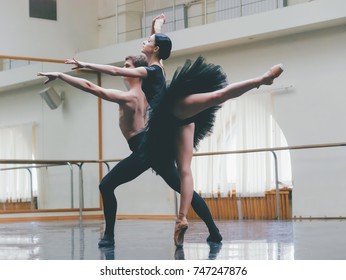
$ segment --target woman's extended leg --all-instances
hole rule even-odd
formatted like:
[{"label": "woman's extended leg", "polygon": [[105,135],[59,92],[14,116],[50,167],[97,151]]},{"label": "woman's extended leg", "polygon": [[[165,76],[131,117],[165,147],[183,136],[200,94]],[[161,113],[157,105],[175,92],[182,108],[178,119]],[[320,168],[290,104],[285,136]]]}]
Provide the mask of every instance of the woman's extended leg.
[{"label": "woman's extended leg", "polygon": [[223,88],[219,90],[211,92],[205,93],[196,94],[192,94],[178,100],[177,101],[173,109],[173,113],[176,117],[180,119],[184,119],[192,117],[197,114],[213,106],[220,105],[230,99],[238,97],[252,89],[257,88],[262,85],[271,85],[275,79],[283,72],[283,65],[275,65],[269,70],[261,76],[251,79],[243,81],[230,84]]}]

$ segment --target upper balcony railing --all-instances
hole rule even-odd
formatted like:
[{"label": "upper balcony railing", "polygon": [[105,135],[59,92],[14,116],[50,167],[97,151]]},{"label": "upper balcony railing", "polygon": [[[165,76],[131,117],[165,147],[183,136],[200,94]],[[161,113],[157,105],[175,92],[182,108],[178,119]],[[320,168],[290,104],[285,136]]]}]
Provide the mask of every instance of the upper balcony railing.
[{"label": "upper balcony railing", "polygon": [[[297,4],[314,1],[315,0],[193,0],[189,1],[183,0],[162,1],[144,0],[132,0],[127,1],[117,1],[113,10],[102,11],[99,13],[98,24],[100,28],[100,44],[110,42],[117,43],[146,37],[150,34],[152,21],[155,16],[164,13],[166,17],[166,23],[164,27],[164,32],[169,32],[231,19],[261,13],[272,10],[278,9]],[[113,38],[109,37],[109,30],[113,29]]]}]

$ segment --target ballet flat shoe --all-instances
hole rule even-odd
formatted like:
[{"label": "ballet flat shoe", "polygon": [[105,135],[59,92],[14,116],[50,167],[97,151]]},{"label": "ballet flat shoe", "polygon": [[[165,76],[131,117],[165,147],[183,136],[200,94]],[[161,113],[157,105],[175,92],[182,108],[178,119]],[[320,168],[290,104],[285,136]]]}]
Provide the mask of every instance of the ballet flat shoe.
[{"label": "ballet flat shoe", "polygon": [[98,242],[98,246],[101,247],[114,247],[115,245],[115,243],[114,238],[109,236],[105,234],[103,238]]},{"label": "ballet flat shoe", "polygon": [[208,237],[207,240],[208,244],[209,242],[216,243],[221,243],[222,239],[222,235],[218,232],[212,235],[211,233]]},{"label": "ballet flat shoe", "polygon": [[175,225],[174,234],[174,242],[176,246],[176,247],[180,248],[183,246],[184,240],[184,235],[185,233],[188,228],[188,224],[187,220],[180,221],[182,220],[177,220]]}]

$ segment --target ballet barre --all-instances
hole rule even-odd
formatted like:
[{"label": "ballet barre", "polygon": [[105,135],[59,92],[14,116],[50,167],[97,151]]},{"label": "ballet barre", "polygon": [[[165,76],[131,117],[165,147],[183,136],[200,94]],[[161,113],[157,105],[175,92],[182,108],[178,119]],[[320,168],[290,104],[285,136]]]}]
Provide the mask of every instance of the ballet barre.
[{"label": "ballet barre", "polygon": [[71,204],[71,208],[74,208],[74,195],[73,172],[73,165],[77,166],[79,170],[79,216],[81,220],[83,218],[84,198],[83,165],[87,163],[100,164],[105,164],[109,173],[110,169],[109,162],[117,162],[122,159],[115,159],[106,161],[102,160],[31,160],[27,159],[9,160],[5,160],[1,159],[0,164],[10,164],[17,165],[12,167],[0,168],[0,171],[8,171],[13,170],[24,169],[29,172],[30,182],[31,204],[33,204],[33,192],[32,173],[31,169],[37,168],[47,168],[57,166],[63,166],[67,165],[70,170],[70,180]]}]

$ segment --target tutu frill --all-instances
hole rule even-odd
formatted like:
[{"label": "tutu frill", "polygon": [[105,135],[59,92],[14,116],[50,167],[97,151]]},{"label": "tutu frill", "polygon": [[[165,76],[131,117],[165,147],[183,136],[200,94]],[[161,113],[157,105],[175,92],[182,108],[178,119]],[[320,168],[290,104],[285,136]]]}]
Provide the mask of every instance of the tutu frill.
[{"label": "tutu frill", "polygon": [[[172,114],[172,106],[175,100],[192,94],[201,94],[217,90],[223,88],[227,83],[227,78],[221,67],[217,65],[206,63],[204,57],[200,56],[193,62],[187,59],[184,65],[176,70],[172,80],[164,92],[155,96],[151,103],[151,107],[149,113],[149,117],[146,129],[147,131],[143,144],[146,158],[151,162],[153,166],[161,166],[174,162],[175,158],[176,135],[178,126],[177,120]],[[199,142],[212,132],[216,112],[221,106],[213,106],[192,117],[191,120],[195,123],[194,144],[194,148],[197,149]]]}]

